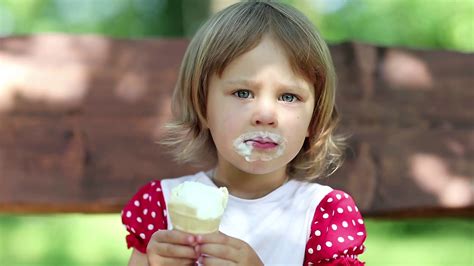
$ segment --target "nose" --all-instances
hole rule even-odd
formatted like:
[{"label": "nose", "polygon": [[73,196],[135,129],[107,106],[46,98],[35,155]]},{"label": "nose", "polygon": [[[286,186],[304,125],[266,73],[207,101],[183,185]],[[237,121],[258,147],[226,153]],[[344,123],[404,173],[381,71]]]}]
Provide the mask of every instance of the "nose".
[{"label": "nose", "polygon": [[256,103],[256,105],[252,118],[252,122],[253,126],[265,126],[276,127],[278,124],[277,116],[277,112],[275,104],[268,100],[261,100]]}]

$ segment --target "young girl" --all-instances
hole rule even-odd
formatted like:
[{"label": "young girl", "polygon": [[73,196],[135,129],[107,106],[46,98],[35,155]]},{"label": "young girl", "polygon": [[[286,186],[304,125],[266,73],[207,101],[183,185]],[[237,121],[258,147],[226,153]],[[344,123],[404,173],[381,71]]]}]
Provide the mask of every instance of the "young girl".
[{"label": "young girl", "polygon": [[[363,265],[357,258],[364,250],[365,228],[359,211],[348,194],[313,182],[316,178],[330,175],[340,165],[341,141],[332,134],[338,117],[335,105],[335,73],[328,48],[308,19],[294,8],[269,1],[252,1],[232,5],[213,16],[197,33],[191,42],[184,57],[173,99],[174,121],[167,125],[168,133],[163,143],[172,148],[177,159],[182,162],[212,163],[215,167],[208,171],[173,179],[155,180],[142,187],[122,211],[122,220],[129,234],[126,238],[128,246],[134,248],[129,265],[172,265],[193,264],[198,260],[205,265]],[[194,235],[174,230],[167,214],[167,204],[171,189],[185,181],[193,181],[216,187],[226,186],[231,194],[218,233]]]}]

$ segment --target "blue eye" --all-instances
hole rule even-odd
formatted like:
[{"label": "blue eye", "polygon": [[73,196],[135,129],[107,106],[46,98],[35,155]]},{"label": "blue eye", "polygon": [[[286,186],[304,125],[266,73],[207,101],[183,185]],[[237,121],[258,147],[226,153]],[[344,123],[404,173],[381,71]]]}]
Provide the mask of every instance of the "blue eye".
[{"label": "blue eye", "polygon": [[287,93],[283,94],[280,98],[280,100],[287,102],[293,102],[297,100],[298,100],[297,96],[293,94]]},{"label": "blue eye", "polygon": [[251,93],[249,90],[239,90],[233,93],[233,94],[238,97],[241,98],[245,98],[245,99],[250,97]]}]

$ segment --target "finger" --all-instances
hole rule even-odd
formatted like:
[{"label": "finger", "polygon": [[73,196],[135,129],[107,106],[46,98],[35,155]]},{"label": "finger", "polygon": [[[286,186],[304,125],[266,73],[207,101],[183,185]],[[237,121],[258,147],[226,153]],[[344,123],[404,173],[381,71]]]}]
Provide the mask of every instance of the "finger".
[{"label": "finger", "polygon": [[237,249],[241,248],[243,244],[241,240],[231,237],[220,232],[215,232],[217,233],[205,234],[196,236],[196,239],[197,243],[201,244],[212,243],[218,244],[227,245],[231,246]]},{"label": "finger", "polygon": [[159,255],[164,257],[173,258],[182,258],[195,259],[198,257],[193,247],[189,246],[179,245],[164,243],[159,243],[154,246],[150,247],[150,250],[147,250],[147,252],[151,252]]},{"label": "finger", "polygon": [[228,245],[209,243],[211,244],[203,244],[199,246],[200,248],[199,247],[200,254],[204,254],[209,256],[218,258],[238,263],[239,259],[239,255],[238,250],[231,246],[226,246]]},{"label": "finger", "polygon": [[202,259],[202,261],[203,265],[210,266],[233,266],[237,265],[236,263],[223,259],[220,258],[203,256]]},{"label": "finger", "polygon": [[160,265],[161,266],[165,266],[186,265],[195,265],[195,259],[187,259],[175,258],[155,257],[151,256],[153,257],[149,258],[148,262],[150,266]]},{"label": "finger", "polygon": [[196,239],[194,235],[186,233],[181,231],[175,230],[159,230],[152,235],[151,240],[157,241],[158,242],[175,244],[184,245],[193,245],[196,243]]}]

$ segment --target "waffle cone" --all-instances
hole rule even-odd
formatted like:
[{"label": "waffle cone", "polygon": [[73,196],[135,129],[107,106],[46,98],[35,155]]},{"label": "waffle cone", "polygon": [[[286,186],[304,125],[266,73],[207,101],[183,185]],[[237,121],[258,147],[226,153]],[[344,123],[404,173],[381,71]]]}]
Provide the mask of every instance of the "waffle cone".
[{"label": "waffle cone", "polygon": [[219,230],[221,216],[214,219],[200,219],[197,217],[196,210],[182,203],[170,202],[168,209],[168,213],[174,228],[178,230],[194,234],[205,234],[215,232]]}]

